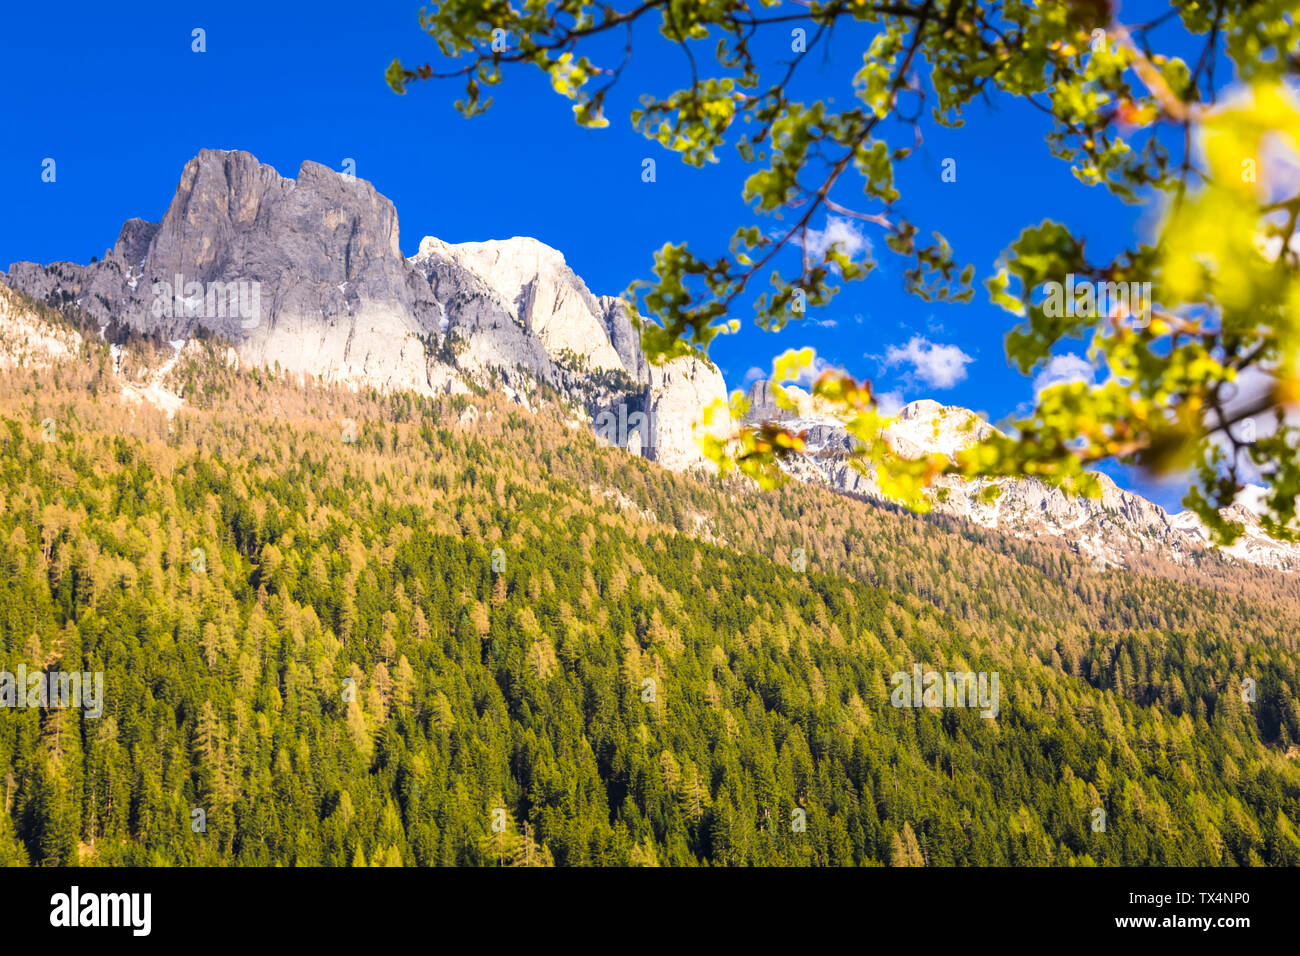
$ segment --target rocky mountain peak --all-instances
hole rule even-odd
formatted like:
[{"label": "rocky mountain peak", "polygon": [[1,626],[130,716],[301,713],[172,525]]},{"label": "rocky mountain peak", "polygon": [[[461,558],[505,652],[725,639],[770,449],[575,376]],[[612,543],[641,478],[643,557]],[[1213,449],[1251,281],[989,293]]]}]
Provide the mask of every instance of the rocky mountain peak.
[{"label": "rocky mountain peak", "polygon": [[941,417],[950,409],[937,401],[929,399],[923,399],[914,401],[904,406],[900,411],[897,417],[902,421],[932,420],[937,417]]},{"label": "rocky mountain peak", "polygon": [[750,385],[746,394],[746,399],[748,406],[746,422],[754,422],[782,421],[792,417],[791,413],[780,407],[771,385],[768,381],[759,379]]},{"label": "rocky mountain peak", "polygon": [[961,450],[986,438],[995,432],[991,425],[968,409],[944,405],[934,400],[917,400],[901,409],[894,424],[888,429],[887,436],[893,448],[901,455],[912,458],[935,452],[954,457]]}]

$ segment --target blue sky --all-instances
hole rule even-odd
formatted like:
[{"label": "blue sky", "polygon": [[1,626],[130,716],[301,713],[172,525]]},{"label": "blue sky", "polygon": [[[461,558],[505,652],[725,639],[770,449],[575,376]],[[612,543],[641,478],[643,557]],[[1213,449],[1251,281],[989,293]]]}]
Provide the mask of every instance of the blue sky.
[{"label": "blue sky", "polygon": [[[364,4],[325,1],[294,10],[267,2],[68,4],[58,14],[28,5],[8,9],[0,53],[7,148],[0,152],[0,201],[8,214],[0,235],[0,269],[18,260],[86,262],[110,248],[127,218],[161,219],[186,161],[203,148],[245,149],[291,177],[305,159],[341,169],[346,158],[397,205],[403,252],[412,254],[425,234],[453,242],[529,234],[559,249],[596,294],[614,294],[648,273],[654,248],[687,239],[701,254],[718,254],[736,226],[749,221],[738,193],[748,168],[730,151],[705,170],[689,167],[632,131],[626,117],[641,91],[667,92],[685,83],[685,59],[650,33],[639,37],[637,56],[607,108],[611,128],[586,132],[572,123],[569,107],[534,70],[510,72],[488,114],[466,121],[451,107],[461,90],[453,83],[416,85],[404,98],[391,93],[382,76],[395,55],[411,66],[435,55],[417,20],[419,0],[373,0]],[[1010,318],[978,296],[970,306],[930,306],[901,291],[901,266],[884,248],[878,230],[868,225],[863,232],[880,250],[881,267],[865,282],[849,285],[832,306],[776,335],[753,330],[716,340],[712,353],[733,388],[785,348],[811,344],[823,357],[905,400],[927,397],[980,410],[996,421],[1033,396],[1033,384],[1007,367],[1003,345]],[[899,170],[900,208],[923,228],[940,230],[982,278],[1023,226],[1051,217],[1088,237],[1088,250],[1100,256],[1121,247],[1147,213],[1082,185],[1046,150],[1046,117],[1026,106],[1003,102],[972,109],[962,130],[924,125],[925,143]],[[843,29],[826,52],[815,51],[800,80],[799,95],[850,101],[850,78],[861,62],[862,35]],[[1128,476],[1121,481],[1175,508],[1178,492]],[[788,58],[788,37],[764,50],[772,63]],[[949,156],[957,161],[957,182],[942,183],[940,165]],[[206,30],[206,53],[191,52],[191,30]],[[41,182],[42,161],[57,161],[57,182]],[[642,182],[642,160],[656,159],[657,181]]]}]

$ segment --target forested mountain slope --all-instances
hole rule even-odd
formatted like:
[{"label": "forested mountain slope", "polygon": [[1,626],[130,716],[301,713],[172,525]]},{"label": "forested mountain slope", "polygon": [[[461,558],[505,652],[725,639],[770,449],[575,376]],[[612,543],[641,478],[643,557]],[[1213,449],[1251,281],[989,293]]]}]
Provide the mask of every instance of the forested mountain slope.
[{"label": "forested mountain slope", "polygon": [[[1269,570],[1221,563],[1099,571],[1069,552],[940,519],[925,519],[795,483],[774,493],[670,472],[598,442],[547,402],[534,415],[491,395],[426,396],[320,387],[226,364],[224,344],[193,340],[181,352],[136,339],[117,355],[90,333],[70,360],[26,363],[0,374],[0,667],[103,671],[107,703],[98,720],[73,709],[0,709],[0,764],[5,770],[0,858],[4,863],[365,864],[1300,864],[1299,583]],[[974,710],[891,707],[891,674],[921,668],[999,673],[1002,701],[992,720]],[[184,399],[175,413],[125,399],[122,382],[138,374]]]}]

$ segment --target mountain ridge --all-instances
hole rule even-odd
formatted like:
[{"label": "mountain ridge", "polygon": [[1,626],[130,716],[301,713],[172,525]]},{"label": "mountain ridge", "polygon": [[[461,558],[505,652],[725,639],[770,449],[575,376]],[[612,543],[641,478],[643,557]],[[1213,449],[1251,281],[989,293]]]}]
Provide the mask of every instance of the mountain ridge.
[{"label": "mountain ridge", "polygon": [[[936,478],[933,510],[1020,537],[1049,536],[1064,539],[1076,551],[1109,566],[1124,567],[1128,553],[1157,549],[1179,563],[1194,554],[1210,548],[1235,559],[1290,572],[1300,569],[1300,546],[1267,537],[1253,512],[1240,503],[1226,510],[1227,516],[1245,525],[1244,536],[1228,548],[1212,547],[1207,526],[1190,510],[1172,514],[1139,494],[1119,487],[1107,474],[1097,472],[1101,498],[1072,497],[1036,478],[969,481],[953,475]],[[785,389],[797,408],[788,411],[779,405],[769,383],[760,379],[749,386],[747,423],[777,422],[804,434],[806,451],[785,464],[786,472],[802,480],[822,482],[841,491],[876,500],[886,500],[870,474],[859,473],[847,461],[854,441],[838,420],[817,410],[810,395],[795,385]],[[897,454],[910,459],[937,452],[948,457],[997,430],[972,410],[923,399],[905,405],[883,436]],[[984,491],[992,485],[1000,492],[992,502],[984,499]]]},{"label": "mountain ridge", "polygon": [[[675,471],[705,465],[694,438],[703,408],[728,394],[721,372],[709,360],[687,357],[658,366],[649,364],[622,300],[593,293],[557,250],[529,236],[454,243],[426,235],[412,256],[401,254],[398,210],[370,183],[305,160],[292,180],[245,151],[203,150],[185,165],[173,198],[160,222],[129,218],[103,260],[89,264],[15,262],[0,282],[54,308],[77,307],[112,341],[123,331],[151,335],[182,346],[202,330],[229,339],[234,360],[340,384],[434,395],[497,387],[512,401],[532,410],[548,389],[603,438]],[[1021,537],[1052,536],[1105,565],[1124,566],[1130,553],[1156,550],[1180,562],[1210,548],[1207,530],[1191,512],[1170,513],[1103,475],[1101,500],[1072,498],[1038,480],[1000,480],[996,502],[981,497],[988,483],[941,478],[934,510]],[[791,389],[806,406],[795,413],[780,408],[766,381],[750,386],[750,421],[779,420],[805,431],[809,451],[786,465],[791,475],[870,500],[886,500],[872,480],[847,463],[853,441],[838,422],[813,410],[806,393]],[[905,405],[887,436],[897,452],[910,457],[936,451],[949,455],[993,428],[970,411],[925,399]],[[1243,539],[1220,552],[1234,559],[1287,571],[1300,570],[1300,547],[1268,539],[1248,509],[1236,508],[1231,516],[1247,527]],[[153,380],[124,384],[124,394],[175,411],[182,400]],[[35,341],[30,330],[19,335],[28,348]]]}]

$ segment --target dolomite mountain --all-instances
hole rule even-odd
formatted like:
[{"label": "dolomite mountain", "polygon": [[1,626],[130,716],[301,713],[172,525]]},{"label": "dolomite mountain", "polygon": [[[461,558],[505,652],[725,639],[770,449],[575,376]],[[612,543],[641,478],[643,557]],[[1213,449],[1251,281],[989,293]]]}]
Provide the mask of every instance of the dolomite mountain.
[{"label": "dolomite mountain", "polygon": [[[1228,509],[1225,516],[1244,525],[1245,533],[1229,548],[1210,548],[1208,529],[1192,511],[1172,515],[1140,495],[1121,489],[1107,475],[1099,474],[1101,498],[1071,497],[1037,479],[1006,479],[970,481],[952,476],[937,479],[933,510],[1022,538],[1052,538],[1106,566],[1125,566],[1132,554],[1151,553],[1182,563],[1213,550],[1228,558],[1288,571],[1300,570],[1300,546],[1268,538],[1244,500]],[[805,451],[782,466],[795,478],[826,484],[841,492],[873,500],[885,500],[873,478],[853,468],[847,460],[854,440],[837,420],[817,412],[808,394],[795,386],[785,389],[797,407],[791,411],[780,407],[768,382],[758,381],[749,388],[749,423],[774,421],[804,435]],[[884,435],[895,452],[911,459],[934,451],[949,456],[990,434],[994,428],[971,411],[923,399],[906,405]],[[999,496],[989,503],[981,494],[990,483],[998,486]]]},{"label": "dolomite mountain", "polygon": [[[129,332],[149,334],[180,348],[203,329],[229,340],[237,360],[341,384],[434,394],[496,387],[524,407],[536,408],[545,388],[600,434],[671,469],[701,464],[693,430],[703,408],[727,392],[718,368],[692,357],[651,367],[619,299],[592,294],[558,251],[530,238],[452,244],[427,236],[410,258],[400,252],[397,210],[371,184],[307,161],[290,180],[245,152],[206,150],[186,164],[174,198],[159,223],[130,219],[102,260],[88,265],[15,263],[0,282],[54,308],[91,318],[111,343]],[[1181,563],[1215,551],[1231,559],[1286,570],[1300,570],[1300,547],[1268,539],[1244,504],[1229,510],[1247,531],[1231,549],[1210,549],[1207,530],[1190,511],[1173,515],[1101,475],[1101,499],[1071,498],[1037,480],[1000,480],[996,501],[981,498],[986,483],[943,478],[933,510],[1019,537],[1053,538],[1106,566],[1123,566],[1134,553],[1154,553]],[[784,464],[792,476],[868,500],[884,500],[873,480],[847,464],[853,441],[835,419],[818,414],[805,394],[790,389],[801,405],[795,412],[780,408],[766,382],[756,382],[749,391],[751,421],[778,420],[804,433],[808,451]],[[911,457],[935,450],[950,455],[992,428],[969,411],[923,400],[904,407],[887,436],[897,451]],[[0,287],[0,368],[67,360],[79,353],[78,334],[43,321]],[[149,403],[174,413],[182,401],[165,387],[166,367],[121,385],[124,402]]]},{"label": "dolomite mountain", "polygon": [[501,388],[514,400],[531,408],[541,384],[549,387],[607,437],[673,469],[700,462],[692,428],[704,406],[726,394],[718,368],[691,357],[651,367],[620,301],[593,295],[556,250],[528,237],[453,245],[428,236],[411,258],[402,256],[396,208],[369,183],[306,161],[293,180],[245,152],[204,150],[185,166],[174,197],[159,223],[132,218],[102,260],[88,265],[15,263],[0,282],[59,309],[73,307],[97,321],[110,341],[126,329],[180,343],[203,329],[231,340],[240,361],[343,384],[431,393],[465,391],[472,385]]}]

